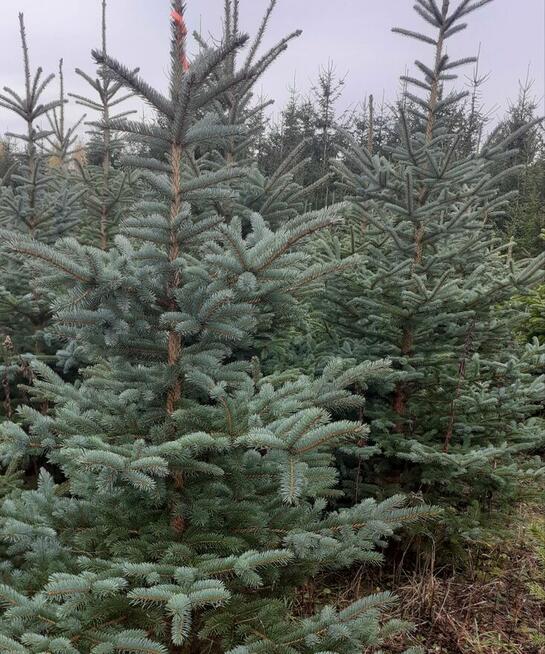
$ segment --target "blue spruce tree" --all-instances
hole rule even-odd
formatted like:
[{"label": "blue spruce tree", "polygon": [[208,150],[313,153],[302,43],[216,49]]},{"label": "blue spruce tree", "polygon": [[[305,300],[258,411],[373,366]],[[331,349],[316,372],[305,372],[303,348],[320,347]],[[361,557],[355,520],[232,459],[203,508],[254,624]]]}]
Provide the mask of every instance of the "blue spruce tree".
[{"label": "blue spruce tree", "polygon": [[[325,261],[357,257],[358,264],[329,282],[325,300],[316,308],[326,327],[323,348],[358,360],[392,360],[392,372],[373,381],[364,414],[371,423],[370,438],[361,443],[378,448],[379,455],[364,461],[366,452],[348,462],[347,479],[356,496],[373,488],[381,494],[400,487],[441,500],[452,510],[474,507],[478,513],[516,498],[525,474],[532,476],[542,464],[526,457],[544,444],[543,421],[535,417],[545,392],[544,379],[535,372],[542,368],[544,351],[535,344],[520,348],[513,329],[518,316],[506,301],[542,279],[544,257],[515,261],[494,230],[494,222],[509,205],[510,195],[498,191],[502,179],[515,171],[503,163],[512,156],[511,146],[528,125],[498,141],[495,134],[478,150],[466,153],[459,146],[464,131],[451,132],[448,117],[466,95],[445,90],[459,67],[476,60],[471,57],[453,60],[445,52],[451,37],[466,28],[465,17],[489,2],[464,0],[453,7],[449,1],[418,0],[414,9],[433,31],[432,35],[398,28],[394,31],[427,44],[434,50],[431,64],[415,61],[419,76],[403,76],[408,91],[399,109],[399,142],[387,156],[372,155],[366,147],[353,142],[334,163],[343,190],[352,200],[348,227],[326,242],[321,252]],[[464,528],[480,523],[464,520]]]},{"label": "blue spruce tree", "polygon": [[[121,160],[125,143],[110,128],[110,122],[128,117],[135,111],[123,109],[123,104],[132,97],[132,93],[125,93],[122,83],[109,77],[107,67],[99,66],[97,74],[94,78],[80,69],[76,69],[76,73],[91,87],[95,97],[89,97],[79,94],[69,93],[75,102],[88,110],[98,114],[99,120],[87,122],[89,139],[86,148],[86,160],[78,165],[77,171],[86,190],[83,201],[86,219],[81,226],[81,237],[92,244],[98,244],[104,250],[117,232],[120,223],[127,215],[136,192],[136,180],[134,174],[121,168]],[[101,0],[101,54],[107,56],[107,1]]]},{"label": "blue spruce tree", "polygon": [[379,503],[368,499],[344,510],[332,510],[328,501],[339,493],[331,455],[336,446],[364,437],[366,428],[358,421],[332,420],[330,411],[360,404],[347,388],[384,366],[363,364],[348,370],[333,361],[318,379],[261,377],[258,363],[239,354],[266,328],[298,305],[298,293],[337,264],[313,264],[302,246],[311,236],[339,222],[335,210],[299,214],[273,230],[258,212],[226,216],[221,207],[238,199],[234,180],[242,181],[249,172],[225,155],[225,164],[211,171],[208,164],[245,137],[244,125],[221,119],[216,102],[262,72],[259,62],[224,78],[219,72],[247,41],[235,31],[217,47],[206,49],[193,61],[188,60],[183,3],[172,1],[171,74],[168,92],[164,94],[100,50],[93,55],[109,76],[145,100],[160,116],[155,124],[113,118],[109,128],[146,143],[162,157],[133,157],[143,186],[142,200],[108,249],[84,245],[69,237],[51,245],[9,231],[5,235],[13,252],[33,260],[37,286],[48,290],[59,331],[82,347],[89,364],[72,384],[37,361],[32,395],[51,404],[47,416],[27,406],[20,409],[21,423],[3,424],[0,457],[11,465],[37,455],[45,462],[36,489],[12,492],[1,508],[0,652],[74,654],[105,653],[358,654],[406,627],[397,620],[381,620],[380,610],[392,600],[386,593],[362,598],[342,610],[327,605],[306,620],[292,618],[288,604],[294,588],[318,571],[381,558],[377,549],[396,527],[430,510],[405,507],[399,495]]},{"label": "blue spruce tree", "polygon": [[[3,228],[32,237],[48,244],[76,229],[81,216],[79,204],[82,193],[81,186],[71,180],[68,168],[71,150],[74,144],[76,124],[67,130],[64,117],[64,91],[61,61],[60,68],[60,99],[44,103],[43,98],[55,75],[44,76],[41,67],[32,72],[23,15],[19,13],[19,20],[23,59],[24,89],[22,93],[5,86],[0,96],[0,106],[13,114],[23,125],[22,133],[7,133],[20,147],[16,153],[15,167],[10,171],[0,189],[0,224]],[[11,400],[20,397],[14,384],[29,375],[28,356],[39,355],[44,358],[54,354],[55,347],[45,329],[50,315],[45,297],[38,294],[28,270],[2,246],[2,282],[0,286],[0,332],[3,345],[3,363],[1,375],[3,380],[6,415],[11,413]]]}]

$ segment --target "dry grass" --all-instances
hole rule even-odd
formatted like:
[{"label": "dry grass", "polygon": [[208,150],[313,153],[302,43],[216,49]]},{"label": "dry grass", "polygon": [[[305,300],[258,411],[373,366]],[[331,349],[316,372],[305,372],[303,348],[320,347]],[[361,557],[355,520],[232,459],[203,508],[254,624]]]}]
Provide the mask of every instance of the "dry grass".
[{"label": "dry grass", "polygon": [[[410,644],[423,646],[425,652],[431,654],[545,654],[545,604],[530,595],[528,586],[531,581],[541,581],[545,586],[545,570],[537,554],[537,545],[528,526],[539,520],[543,522],[543,514],[530,507],[524,507],[509,539],[488,548],[475,563],[472,570],[456,574],[433,570],[433,566],[428,562],[417,572],[409,572],[399,568],[389,571],[383,567],[381,571],[363,567],[342,578],[335,576],[324,577],[305,587],[299,595],[298,612],[307,614],[321,604],[334,602],[341,606],[371,592],[388,589],[393,591],[400,599],[393,616],[409,620],[415,624],[415,632]],[[390,643],[388,651],[394,654],[402,651],[407,645],[406,638],[404,643]],[[542,644],[538,645],[539,634],[542,638]]]}]

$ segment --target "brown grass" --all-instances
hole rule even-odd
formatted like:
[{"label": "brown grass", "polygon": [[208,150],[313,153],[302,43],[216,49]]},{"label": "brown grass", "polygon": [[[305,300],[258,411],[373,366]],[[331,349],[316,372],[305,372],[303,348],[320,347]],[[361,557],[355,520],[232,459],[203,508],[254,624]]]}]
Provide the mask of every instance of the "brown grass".
[{"label": "brown grass", "polygon": [[[527,585],[532,581],[540,581],[545,588],[545,569],[537,554],[537,544],[528,527],[538,521],[543,522],[543,512],[531,507],[523,507],[509,538],[484,550],[469,569],[461,573],[435,571],[429,559],[424,566],[420,560],[417,572],[398,568],[389,570],[386,564],[381,570],[363,567],[341,577],[337,575],[324,576],[301,589],[296,609],[300,615],[312,613],[318,605],[334,603],[342,607],[360,597],[379,590],[391,590],[398,596],[399,602],[391,617],[398,617],[412,622],[415,626],[414,635],[408,641],[391,643],[386,651],[397,654],[410,645],[421,645],[427,654],[545,654],[545,604],[531,595]],[[538,635],[543,639],[538,645]]]}]

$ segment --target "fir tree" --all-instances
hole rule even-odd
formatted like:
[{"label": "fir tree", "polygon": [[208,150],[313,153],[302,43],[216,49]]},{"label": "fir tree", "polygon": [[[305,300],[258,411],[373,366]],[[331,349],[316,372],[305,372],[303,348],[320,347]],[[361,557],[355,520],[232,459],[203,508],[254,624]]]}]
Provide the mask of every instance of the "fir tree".
[{"label": "fir tree", "polygon": [[52,119],[50,114],[59,108],[64,99],[56,100],[42,104],[42,95],[54,78],[52,74],[42,78],[43,72],[40,66],[33,75],[31,70],[23,14],[19,14],[20,31],[22,44],[25,82],[24,94],[20,95],[8,87],[3,88],[4,93],[0,95],[0,106],[10,111],[23,120],[25,131],[22,133],[8,133],[7,136],[21,142],[24,148],[20,158],[19,170],[11,176],[12,185],[3,190],[0,219],[4,225],[47,242],[52,242],[71,228],[78,219],[78,215],[74,208],[82,191],[78,189],[71,189],[63,177],[56,174],[56,169],[48,166],[47,141],[56,135],[55,128],[47,130],[41,127],[38,121],[42,119],[56,121],[56,114]]},{"label": "fir tree", "polygon": [[329,159],[337,154],[339,144],[344,140],[339,126],[347,127],[352,117],[348,111],[338,117],[336,105],[342,94],[344,78],[339,78],[331,61],[327,67],[321,68],[311,94],[306,98],[301,98],[294,85],[291,91],[288,102],[281,112],[278,122],[269,127],[262,143],[258,159],[269,174],[274,177],[275,169],[283,167],[283,161],[292,159],[298,164],[294,171],[294,181],[304,187],[309,205],[318,208],[332,203],[332,180],[329,169]]},{"label": "fir tree", "polygon": [[94,51],[95,60],[114,79],[147,101],[161,116],[156,125],[114,118],[109,127],[145,141],[165,157],[131,159],[146,187],[143,200],[122,226],[111,247],[105,250],[65,238],[53,246],[7,232],[11,249],[35,261],[38,286],[55,295],[54,308],[59,329],[83,347],[90,363],[76,383],[67,383],[38,361],[32,395],[53,405],[47,416],[28,407],[21,408],[22,425],[4,424],[0,455],[6,464],[38,455],[46,462],[36,489],[14,492],[3,504],[0,531],[4,546],[1,589],[0,651],[105,654],[109,652],[271,654],[356,654],[406,627],[397,620],[381,623],[380,611],[391,599],[386,593],[361,599],[342,610],[326,606],[307,620],[295,621],[287,609],[292,589],[317,571],[381,558],[376,549],[397,526],[430,510],[404,507],[398,495],[379,504],[370,499],[338,512],[330,509],[329,498],[337,496],[332,448],[365,435],[365,427],[357,421],[333,421],[329,411],[361,404],[347,388],[384,368],[383,362],[352,367],[333,361],[318,379],[261,377],[258,362],[233,355],[239,345],[257,338],[261,329],[297,305],[297,293],[333,267],[328,264],[312,264],[301,243],[339,220],[335,210],[300,214],[273,231],[256,212],[244,229],[243,217],[223,215],[223,203],[237,200],[232,180],[243,180],[249,171],[231,161],[211,172],[207,163],[246,137],[243,124],[223,121],[216,110],[221,97],[261,74],[259,63],[224,78],[219,72],[248,39],[232,29],[227,40],[188,61],[183,3],[172,1],[171,73],[168,93],[161,92],[102,51]]},{"label": "fir tree", "polygon": [[[334,142],[339,133],[339,124],[341,120],[336,114],[336,105],[342,94],[345,78],[339,77],[331,60],[327,66],[320,69],[317,82],[312,90],[315,98],[316,111],[315,118],[315,125],[316,133],[313,145],[313,156],[315,165],[319,166],[322,176],[328,172],[329,162],[335,155],[336,146]],[[327,185],[320,200],[320,207],[330,203],[330,189]]]},{"label": "fir tree", "polygon": [[281,112],[279,122],[268,127],[262,140],[257,157],[259,168],[271,182],[267,187],[273,182],[284,192],[272,194],[271,200],[267,200],[266,208],[274,201],[275,206],[270,213],[270,218],[278,222],[304,208],[320,206],[319,198],[331,177],[328,171],[323,175],[320,166],[315,163],[312,155],[317,149],[313,147],[315,136],[315,111],[310,99],[301,100],[293,88],[288,103]]},{"label": "fir tree", "polygon": [[12,172],[16,169],[15,148],[13,141],[13,139],[7,138],[3,138],[0,142],[0,186],[4,186],[8,184]]}]

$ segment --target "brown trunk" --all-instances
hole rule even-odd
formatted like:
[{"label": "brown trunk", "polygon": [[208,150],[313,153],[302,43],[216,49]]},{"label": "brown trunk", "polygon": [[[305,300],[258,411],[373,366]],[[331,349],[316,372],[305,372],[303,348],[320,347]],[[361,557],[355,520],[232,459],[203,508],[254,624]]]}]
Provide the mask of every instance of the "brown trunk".
[{"label": "brown trunk", "polygon": [[457,385],[452,399],[450,405],[449,420],[444,440],[443,450],[446,454],[449,451],[450,445],[452,439],[455,416],[455,402],[461,395],[462,384],[465,379],[466,362],[470,353],[474,327],[475,325],[475,318],[471,323],[467,332],[462,355],[459,364]]},{"label": "brown trunk", "polygon": [[[101,210],[100,225],[100,248],[106,251],[108,244],[108,233],[109,211],[108,205],[109,199],[109,184],[110,162],[110,135],[109,130],[107,127],[104,132],[104,157],[102,165],[103,171],[103,194]],[[108,108],[105,106],[104,115],[104,122],[109,121],[109,115]]]},{"label": "brown trunk", "polygon": [[[401,417],[405,415],[407,402],[409,393],[407,386],[404,382],[399,382],[396,386],[392,407],[396,414]],[[407,356],[411,353],[413,345],[413,331],[408,327],[404,327],[402,337],[401,353],[403,356]],[[403,424],[399,420],[395,429],[399,432],[403,432]]]},{"label": "brown trunk", "polygon": [[[182,150],[180,145],[173,144],[171,148],[171,161],[172,199],[170,211],[170,228],[168,259],[172,263],[179,257],[180,249],[174,223],[181,209],[181,191],[180,182]],[[182,342],[181,335],[171,329],[168,333],[167,348],[167,363],[170,368],[174,368],[178,365],[182,350]],[[175,378],[167,393],[166,406],[166,411],[169,416],[175,411],[182,394],[182,384],[177,372],[175,372]],[[179,270],[172,272],[167,284],[167,295],[168,305],[171,311],[176,311],[176,301],[174,295],[175,290],[179,288],[181,280]],[[185,518],[177,512],[175,502],[170,524],[172,530],[177,537],[181,537],[187,527]],[[176,470],[173,475],[175,495],[179,494],[182,490],[184,485],[184,476],[182,471]]]},{"label": "brown trunk", "polygon": [[[427,144],[431,143],[433,136],[433,130],[435,122],[435,111],[439,98],[439,73],[441,60],[443,56],[444,36],[442,28],[436,46],[434,79],[432,80],[429,101],[429,109],[426,127],[426,140]],[[392,406],[399,419],[396,425],[396,431],[403,432],[404,428],[402,419],[406,412],[406,408],[409,397],[409,390],[404,382],[399,382],[396,386]],[[423,223],[416,224],[414,238],[415,250],[412,268],[413,272],[423,261],[423,244],[425,232]],[[401,355],[406,356],[412,353],[414,340],[412,328],[404,325],[402,335]],[[423,187],[419,196],[419,206],[423,205],[427,197],[427,189]],[[443,2],[443,18],[446,18],[449,3]]]},{"label": "brown trunk", "polygon": [[[179,255],[179,245],[174,227],[174,222],[181,209],[181,191],[180,184],[181,162],[181,145],[173,144],[171,150],[172,184],[173,196],[170,213],[170,221],[171,225],[169,250],[168,257],[170,262],[175,261]],[[179,361],[182,349],[181,335],[175,331],[170,331],[168,335],[167,360],[169,367],[175,367]],[[169,415],[173,413],[181,396],[182,388],[180,379],[177,377],[167,394],[166,410]],[[168,283],[167,294],[169,298],[171,310],[176,310],[176,303],[172,293],[180,286],[180,274],[177,270],[171,277]]]},{"label": "brown trunk", "polygon": [[8,419],[11,419],[12,415],[11,391],[9,377],[9,356],[13,351],[13,345],[10,337],[6,336],[3,343],[5,354],[5,360],[4,362],[5,368],[2,380],[2,384],[4,392],[4,406],[5,414]]}]

